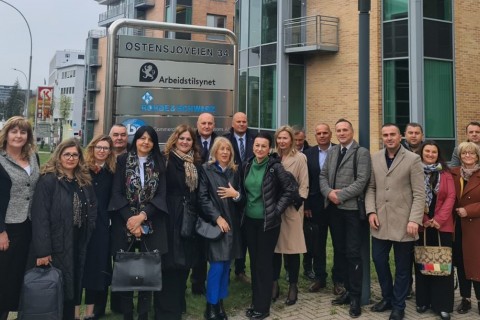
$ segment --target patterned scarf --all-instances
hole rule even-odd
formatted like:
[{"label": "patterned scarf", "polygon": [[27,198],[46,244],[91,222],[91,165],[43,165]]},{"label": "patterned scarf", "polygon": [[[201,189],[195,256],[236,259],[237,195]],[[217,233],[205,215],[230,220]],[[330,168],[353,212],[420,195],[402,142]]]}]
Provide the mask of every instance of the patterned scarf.
[{"label": "patterned scarf", "polygon": [[182,152],[177,149],[173,149],[172,151],[176,156],[182,160],[184,164],[185,174],[185,182],[186,184],[189,188],[190,192],[192,192],[197,188],[198,184],[198,173],[196,168],[194,164],[193,165],[194,158],[194,154],[193,150],[191,150],[186,154]]},{"label": "patterned scarf", "polygon": [[424,183],[426,192],[425,205],[425,211],[427,214],[430,210],[429,209],[433,199],[433,193],[438,194],[439,189],[440,185],[440,176],[439,172],[443,170],[442,166],[439,162],[435,164],[427,165],[425,164],[423,165],[424,169]]},{"label": "patterned scarf", "polygon": [[462,178],[466,181],[468,181],[471,176],[480,169],[480,166],[477,164],[475,164],[474,168],[469,168],[471,169],[465,168],[463,167],[465,166],[461,166],[460,171]]},{"label": "patterned scarf", "polygon": [[134,215],[138,215],[143,210],[146,205],[154,196],[158,187],[159,181],[159,173],[154,170],[154,162],[150,153],[145,163],[144,172],[144,187],[142,188],[139,168],[140,164],[137,155],[129,152],[126,161],[126,195],[130,205],[130,209]]}]

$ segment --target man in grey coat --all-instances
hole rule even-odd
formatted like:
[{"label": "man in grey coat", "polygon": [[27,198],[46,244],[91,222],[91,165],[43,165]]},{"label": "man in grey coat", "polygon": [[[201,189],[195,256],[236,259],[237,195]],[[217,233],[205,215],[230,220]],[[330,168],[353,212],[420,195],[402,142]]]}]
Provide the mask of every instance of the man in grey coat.
[{"label": "man in grey coat", "polygon": [[[366,195],[366,211],[368,215],[372,238],[372,255],[382,293],[382,300],[373,306],[371,310],[377,313],[392,309],[389,320],[400,320],[404,318],[405,301],[408,292],[412,269],[412,252],[415,241],[418,237],[418,227],[422,224],[425,202],[424,177],[423,168],[419,155],[408,151],[400,144],[401,136],[399,128],[394,124],[384,124],[381,133],[385,148],[372,155],[372,168],[370,180]],[[389,263],[389,254],[393,246],[394,250],[395,266],[395,278],[393,281]]]},{"label": "man in grey coat", "polygon": [[339,144],[332,147],[328,152],[326,160],[320,175],[320,186],[321,192],[324,197],[329,217],[335,258],[335,266],[341,272],[345,282],[346,292],[332,301],[333,305],[350,304],[349,314],[353,318],[361,316],[360,299],[362,284],[361,231],[361,222],[358,209],[357,198],[364,193],[370,177],[371,165],[370,153],[366,148],[360,147],[353,138],[354,132],[352,124],[347,119],[339,119],[334,127]]}]

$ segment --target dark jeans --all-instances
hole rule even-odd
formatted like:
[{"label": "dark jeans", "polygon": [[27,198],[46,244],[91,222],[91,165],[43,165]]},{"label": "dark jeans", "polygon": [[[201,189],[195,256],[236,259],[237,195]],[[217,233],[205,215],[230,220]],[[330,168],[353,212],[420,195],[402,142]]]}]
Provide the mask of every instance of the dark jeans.
[{"label": "dark jeans", "polygon": [[[412,273],[412,268],[411,253],[413,249],[414,241],[402,242],[383,240],[372,237],[372,256],[381,289],[383,299],[384,299],[392,304],[394,310],[405,310],[405,300],[408,294],[410,280]],[[395,269],[395,279],[393,282],[389,261],[389,256],[392,246],[394,251]]]},{"label": "dark jeans", "polygon": [[[453,311],[454,295],[454,283],[453,272],[447,276],[437,276],[423,275],[415,263],[416,306],[429,306],[435,313],[446,312],[450,313]],[[427,232],[427,245],[434,246],[438,246],[438,233],[436,229],[432,228],[426,228]],[[441,246],[452,247],[452,233],[440,232]],[[418,241],[415,243],[420,246],[424,246],[424,233],[420,232]]]},{"label": "dark jeans", "polygon": [[[314,270],[316,280],[320,280],[325,281],[328,275],[326,271],[326,266],[327,258],[326,249],[328,233],[329,223],[329,219],[328,212],[320,207],[324,204],[320,203],[318,208],[311,208],[312,216],[311,221],[317,225],[319,230],[318,234],[318,238],[316,240],[318,243],[318,252],[314,254],[308,252],[304,254],[303,259],[303,265],[304,271]],[[343,282],[343,279],[333,279],[334,282]],[[336,271],[334,271],[334,265],[332,268],[332,278]]]},{"label": "dark jeans", "polygon": [[252,219],[245,216],[244,227],[245,237],[247,241],[247,245],[250,257],[250,262],[252,285],[252,304],[257,312],[265,313],[270,311],[273,280],[273,263],[274,251],[280,232],[280,226],[264,231],[264,219]]},{"label": "dark jeans", "polygon": [[331,232],[333,248],[334,248],[334,259],[337,270],[340,274],[339,278],[344,279],[345,287],[352,297],[359,298],[362,290],[363,270],[361,254],[361,228],[358,210],[346,210],[340,209],[335,205],[331,204],[328,208]]}]

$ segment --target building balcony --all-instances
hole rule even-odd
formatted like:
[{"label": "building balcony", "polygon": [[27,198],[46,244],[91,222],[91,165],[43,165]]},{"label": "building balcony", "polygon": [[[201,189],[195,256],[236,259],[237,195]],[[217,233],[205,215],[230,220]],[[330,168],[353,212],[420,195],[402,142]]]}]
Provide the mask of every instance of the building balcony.
[{"label": "building balcony", "polygon": [[127,18],[127,7],[124,2],[120,4],[115,6],[111,6],[109,10],[100,14],[99,16],[99,20],[98,25],[101,27],[106,27],[108,26],[116,20],[120,19],[121,18]]},{"label": "building balcony", "polygon": [[143,9],[143,10],[151,8],[155,6],[155,0],[135,0],[134,5],[135,8],[139,9]]},{"label": "building balcony", "polygon": [[100,56],[95,55],[91,55],[88,57],[87,64],[88,66],[93,67],[100,67],[102,64],[102,57]]},{"label": "building balcony", "polygon": [[96,39],[106,37],[106,30],[104,29],[98,30],[100,29],[93,29],[88,32],[88,37]]},{"label": "building balcony", "polygon": [[111,5],[119,2],[121,0],[94,0],[97,2],[101,5]]},{"label": "building balcony", "polygon": [[98,111],[92,110],[86,110],[85,117],[86,120],[89,121],[98,121],[99,117],[99,115]]},{"label": "building balcony", "polygon": [[285,53],[327,52],[338,52],[339,48],[339,34],[338,36],[339,19],[335,17],[323,16],[317,15],[284,20],[284,43]]},{"label": "building balcony", "polygon": [[87,84],[87,90],[90,91],[100,91],[100,82],[96,81],[88,81]]}]

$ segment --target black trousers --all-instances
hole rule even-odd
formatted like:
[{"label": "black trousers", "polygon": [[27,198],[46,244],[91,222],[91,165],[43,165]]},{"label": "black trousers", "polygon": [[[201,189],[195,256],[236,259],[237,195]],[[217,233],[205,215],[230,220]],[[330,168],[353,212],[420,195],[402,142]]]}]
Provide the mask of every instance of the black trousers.
[{"label": "black trousers", "polygon": [[197,237],[197,243],[199,250],[198,255],[198,259],[192,269],[190,277],[190,281],[192,286],[192,292],[201,292],[205,293],[205,285],[207,274],[207,263],[205,249],[205,239],[201,237]]},{"label": "black trousers", "polygon": [[6,224],[6,231],[10,242],[8,251],[0,251],[0,314],[5,311],[16,311],[18,308],[19,299],[27,262],[27,258],[31,239],[31,223],[28,218],[25,222],[16,224]]},{"label": "black trousers", "polygon": [[[422,274],[415,263],[415,277],[416,305],[430,307],[435,312],[446,312],[450,313],[453,311],[454,295],[454,275],[453,271],[449,276],[431,276]],[[426,228],[427,236],[427,245],[438,246],[438,233],[436,229],[432,228]],[[442,246],[452,247],[452,233],[440,232],[440,237]],[[417,240],[416,245],[423,246],[424,242],[424,232],[419,232],[419,240]]]},{"label": "black trousers", "polygon": [[158,292],[154,297],[155,315],[155,319],[168,320],[181,320],[182,316],[183,303],[185,298],[185,289],[189,271],[185,269],[162,270],[162,291]]},{"label": "black trousers", "polygon": [[263,313],[269,312],[270,308],[273,282],[273,263],[274,251],[280,232],[280,226],[264,231],[264,219],[252,219],[245,216],[244,227],[245,237],[247,241],[247,246],[250,257],[250,263],[252,284],[252,304],[255,311]]},{"label": "black trousers", "polygon": [[242,273],[245,273],[246,255],[247,249],[247,243],[244,234],[246,233],[242,232],[241,235],[242,253],[242,257],[237,259],[235,259],[235,274],[238,275]]},{"label": "black trousers", "polygon": [[[318,237],[316,240],[318,243],[318,251],[314,254],[308,252],[303,255],[303,267],[304,271],[308,271],[313,270],[315,274],[315,279],[325,281],[328,275],[326,271],[327,257],[326,250],[329,224],[329,218],[327,210],[323,209],[323,203],[321,202],[322,198],[318,197],[319,204],[318,208],[311,208],[312,216],[311,221],[317,225],[319,230]],[[334,282],[343,282],[343,279],[333,279]],[[334,271],[335,265],[332,268],[332,277],[336,272]]]},{"label": "black trousers", "polygon": [[480,282],[470,280],[466,278],[463,256],[462,235],[461,223],[461,219],[456,215],[455,228],[455,240],[453,243],[453,261],[457,269],[457,273],[460,292],[460,295],[464,298],[471,298],[471,294],[472,286],[473,285],[476,298],[480,301]]},{"label": "black trousers", "polygon": [[330,204],[328,208],[334,254],[334,263],[340,279],[344,278],[345,287],[349,292],[352,297],[360,298],[362,289],[363,271],[361,253],[361,222],[359,218],[359,212],[356,210],[347,210],[339,209],[336,205]]}]

